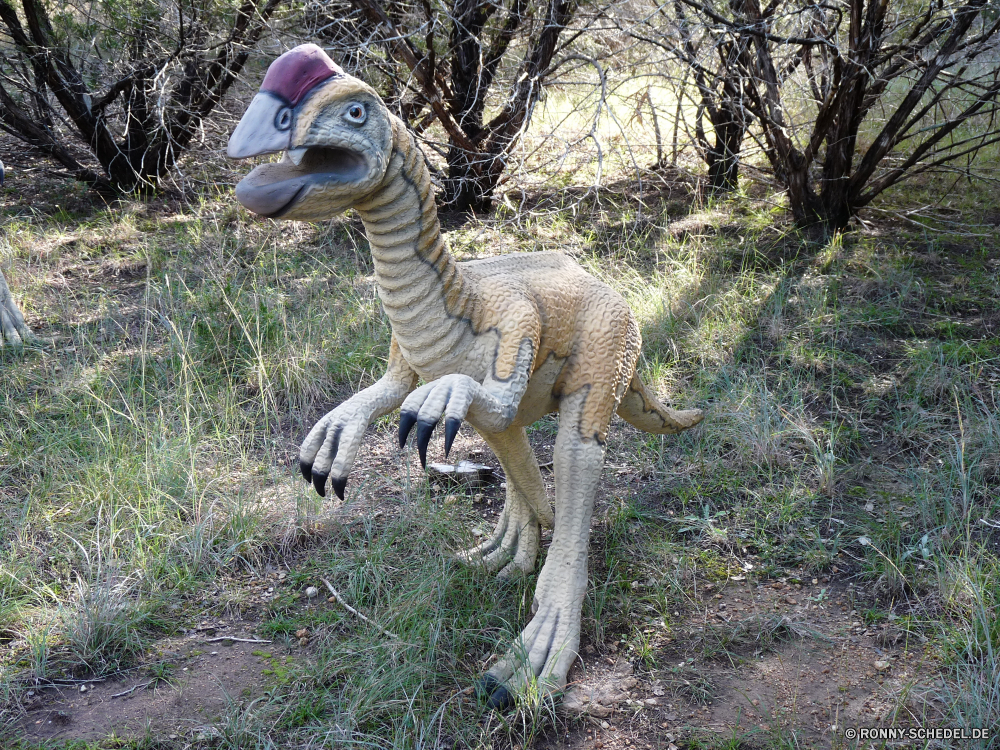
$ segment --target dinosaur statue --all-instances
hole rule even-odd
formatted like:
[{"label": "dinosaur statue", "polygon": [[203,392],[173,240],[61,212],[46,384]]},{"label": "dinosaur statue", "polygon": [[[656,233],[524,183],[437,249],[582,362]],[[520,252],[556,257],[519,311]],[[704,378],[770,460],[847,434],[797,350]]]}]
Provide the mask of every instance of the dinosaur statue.
[{"label": "dinosaur statue", "polygon": [[[377,287],[392,330],[387,371],[381,379],[333,409],[313,427],[300,448],[302,474],[323,497],[327,478],[340,498],[366,429],[371,421],[400,407],[399,439],[402,448],[413,426],[422,465],[434,427],[444,419],[444,449],[447,456],[462,420],[468,420],[497,455],[507,478],[506,502],[492,536],[459,556],[502,575],[533,571],[539,551],[540,525],[554,527],[551,545],[537,581],[531,619],[513,647],[477,684],[493,707],[506,707],[514,693],[535,678],[544,694],[562,690],[579,645],[582,604],[587,585],[588,540],[609,423],[614,412],[643,431],[667,435],[695,426],[703,417],[699,410],[675,411],[662,405],[635,372],[642,338],[627,302],[565,255],[550,252],[522,253],[458,264],[447,251],[438,220],[429,171],[413,136],[367,84],[343,72],[318,46],[302,44],[276,59],[229,141],[228,156],[239,159],[283,151],[281,161],[258,165],[236,186],[236,198],[252,212],[273,218],[320,221],[354,208],[363,221],[373,257]],[[555,507],[553,511],[524,428],[550,412],[559,412],[559,428],[554,451]]]},{"label": "dinosaur statue", "polygon": [[[2,271],[0,271],[0,349],[7,345],[19,347],[26,342],[34,342],[34,336],[28,328],[21,312],[14,300]],[[3,186],[5,173],[3,163],[0,161],[0,187]]]}]

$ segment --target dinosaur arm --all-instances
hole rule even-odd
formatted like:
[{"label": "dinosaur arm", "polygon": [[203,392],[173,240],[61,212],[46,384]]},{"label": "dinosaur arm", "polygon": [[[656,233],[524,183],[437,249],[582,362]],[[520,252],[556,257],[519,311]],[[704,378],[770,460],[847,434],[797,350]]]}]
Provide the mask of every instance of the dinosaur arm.
[{"label": "dinosaur arm", "polygon": [[394,336],[391,342],[387,371],[380,380],[346,400],[322,418],[312,429],[302,444],[299,457],[301,470],[307,481],[312,481],[320,496],[325,496],[325,482],[332,475],[331,485],[342,500],[348,475],[357,455],[364,434],[370,422],[396,409],[416,385],[417,376],[404,359]]},{"label": "dinosaur arm", "polygon": [[445,455],[449,452],[462,420],[468,418],[477,429],[495,433],[506,430],[514,420],[532,372],[540,334],[540,325],[537,311],[531,305],[508,305],[499,317],[500,323],[490,331],[499,337],[490,365],[482,382],[464,374],[448,374],[414,390],[402,403],[399,435],[402,448],[412,427],[417,424],[417,445],[422,464],[426,465],[426,449],[434,428],[441,418],[445,418]]}]

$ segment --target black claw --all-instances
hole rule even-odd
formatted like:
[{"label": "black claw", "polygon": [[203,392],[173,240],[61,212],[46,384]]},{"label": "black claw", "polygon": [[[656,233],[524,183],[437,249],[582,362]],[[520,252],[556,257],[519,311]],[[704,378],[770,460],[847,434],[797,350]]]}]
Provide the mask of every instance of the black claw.
[{"label": "black claw", "polygon": [[488,703],[489,707],[495,710],[502,711],[510,709],[514,704],[514,697],[506,687],[500,686],[490,697]]},{"label": "black claw", "polygon": [[475,682],[475,690],[477,695],[481,700],[485,700],[489,708],[496,710],[505,710],[513,706],[514,702],[513,696],[509,690],[492,675],[487,674]]},{"label": "black claw", "polygon": [[318,473],[314,472],[312,475],[313,484],[317,493],[318,493],[320,497],[325,497],[325,484],[328,477],[328,473]]},{"label": "black claw", "polygon": [[411,430],[417,420],[417,416],[414,412],[401,411],[399,427],[399,444],[401,449],[405,447],[406,441]]},{"label": "black claw", "polygon": [[307,463],[303,461],[300,461],[300,469],[304,478],[308,482],[312,482],[312,463]]},{"label": "black claw", "polygon": [[426,469],[426,457],[427,447],[433,431],[437,423],[435,422],[429,422],[419,421],[417,427],[417,442],[418,452],[422,466]]},{"label": "black claw", "polygon": [[339,478],[334,476],[331,480],[331,485],[338,498],[343,501],[344,499],[344,493],[347,480],[347,476]]},{"label": "black claw", "polygon": [[450,417],[446,419],[445,428],[445,438],[444,447],[445,457],[447,458],[453,443],[461,424],[462,420],[454,417]]}]

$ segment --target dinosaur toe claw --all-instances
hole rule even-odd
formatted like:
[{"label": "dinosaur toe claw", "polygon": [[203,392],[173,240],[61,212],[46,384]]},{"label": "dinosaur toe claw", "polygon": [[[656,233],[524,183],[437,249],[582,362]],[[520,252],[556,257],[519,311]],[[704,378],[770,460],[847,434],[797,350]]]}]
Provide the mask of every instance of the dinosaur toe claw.
[{"label": "dinosaur toe claw", "polygon": [[486,674],[475,682],[475,690],[477,695],[481,700],[485,700],[487,704],[491,709],[498,710],[505,710],[511,707],[514,702],[513,696],[509,690],[498,680],[490,674]]},{"label": "dinosaur toe claw", "polygon": [[427,447],[434,428],[437,422],[430,422],[418,421],[417,426],[417,441],[418,451],[422,467],[426,468],[426,457]]},{"label": "dinosaur toe claw", "polygon": [[343,477],[335,477],[331,478],[331,486],[339,499],[343,501],[344,499],[344,495],[347,479],[346,475]]},{"label": "dinosaur toe claw", "polygon": [[447,458],[450,452],[451,447],[460,427],[462,420],[454,417],[447,417],[445,424],[445,438],[444,447],[445,457]]},{"label": "dinosaur toe claw", "polygon": [[304,478],[308,482],[312,482],[312,463],[299,460],[301,461],[299,463],[301,472]]},{"label": "dinosaur toe claw", "polygon": [[320,497],[325,497],[325,484],[328,477],[328,473],[323,473],[313,472],[312,477],[313,484],[316,491]]},{"label": "dinosaur toe claw", "polygon": [[405,447],[406,441],[411,430],[417,419],[416,413],[408,411],[401,411],[400,415],[399,430],[399,444],[401,449]]}]

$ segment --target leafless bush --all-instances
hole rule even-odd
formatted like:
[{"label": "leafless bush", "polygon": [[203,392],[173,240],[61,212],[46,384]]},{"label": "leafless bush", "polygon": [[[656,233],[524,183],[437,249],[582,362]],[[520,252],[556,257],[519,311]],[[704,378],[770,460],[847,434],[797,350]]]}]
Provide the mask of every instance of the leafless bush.
[{"label": "leafless bush", "polygon": [[[443,201],[459,211],[487,211],[512,152],[528,127],[536,104],[544,97],[545,86],[553,82],[561,70],[593,62],[577,45],[605,10],[574,0],[345,0],[332,4],[315,0],[309,11],[315,34],[325,39],[334,56],[374,73],[384,81],[382,89],[391,107],[446,161]],[[435,142],[435,127],[447,142]]]},{"label": "leafless bush", "polygon": [[[666,51],[693,81],[697,96],[696,134],[708,162],[712,187],[719,191],[734,187],[744,135],[749,135],[759,145],[774,178],[786,190],[792,212],[798,224],[826,231],[842,229],[854,215],[885,190],[907,178],[931,171],[959,171],[971,175],[977,153],[1000,140],[996,117],[1000,85],[1000,17],[989,0],[925,0],[915,5],[901,0],[770,0],[763,8],[757,0],[673,0],[633,19],[628,33]],[[715,144],[710,144],[702,125],[706,113],[715,133]]]},{"label": "leafless bush", "polygon": [[169,172],[181,154],[195,142],[204,121],[230,89],[247,60],[251,46],[259,38],[283,0],[204,1],[170,3],[165,0],[76,0],[51,6],[36,0],[0,0],[0,128],[53,157],[69,175],[108,195],[151,187]]}]

